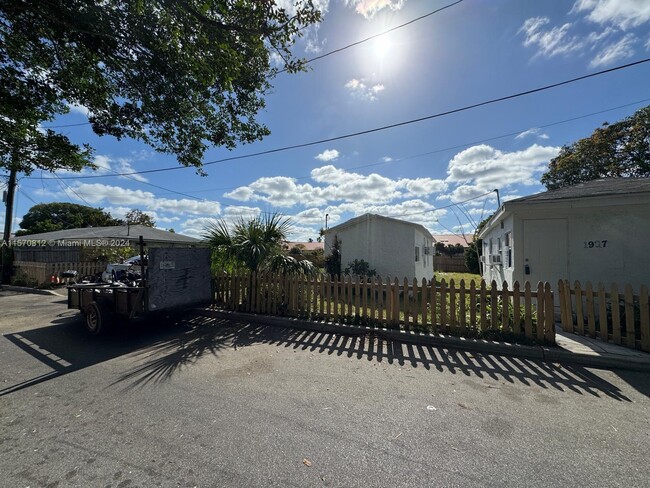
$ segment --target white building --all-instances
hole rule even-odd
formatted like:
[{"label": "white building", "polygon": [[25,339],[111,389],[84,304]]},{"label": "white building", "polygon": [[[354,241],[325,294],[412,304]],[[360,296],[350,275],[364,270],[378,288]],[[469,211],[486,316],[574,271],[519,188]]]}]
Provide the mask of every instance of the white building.
[{"label": "white building", "polygon": [[328,229],[325,234],[325,255],[331,255],[335,238],[339,240],[341,255],[341,269],[343,270],[355,259],[367,261],[371,269],[375,269],[378,275],[385,279],[386,277],[411,280],[416,277],[420,282],[422,278],[433,280],[433,268],[434,240],[430,232],[422,225],[374,214],[365,214]]},{"label": "white building", "polygon": [[650,178],[605,178],[509,201],[503,204],[478,235],[482,240],[482,266],[484,280],[496,280],[500,287],[505,280],[511,288],[514,281],[535,283],[539,281],[548,282],[555,288],[559,279],[574,281],[611,284],[631,284],[637,291],[641,284],[650,284]]}]

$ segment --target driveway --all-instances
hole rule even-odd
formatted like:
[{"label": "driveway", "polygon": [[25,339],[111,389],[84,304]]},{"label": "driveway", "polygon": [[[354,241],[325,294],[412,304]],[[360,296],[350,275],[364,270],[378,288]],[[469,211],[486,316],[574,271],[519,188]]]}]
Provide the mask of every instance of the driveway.
[{"label": "driveway", "polygon": [[[642,373],[600,371],[522,359],[387,342],[371,336],[353,337],[227,321],[197,311],[183,320],[156,320],[98,338],[88,336],[76,316],[62,316],[50,322],[35,320],[32,328],[7,332],[0,340],[0,369],[5,386],[0,390],[0,469],[4,486],[343,486],[347,487],[390,486],[642,486],[650,476],[650,376]],[[28,302],[30,298],[1,297],[2,305]],[[63,304],[52,302],[51,311],[65,312]],[[44,298],[32,296],[35,304]]]}]

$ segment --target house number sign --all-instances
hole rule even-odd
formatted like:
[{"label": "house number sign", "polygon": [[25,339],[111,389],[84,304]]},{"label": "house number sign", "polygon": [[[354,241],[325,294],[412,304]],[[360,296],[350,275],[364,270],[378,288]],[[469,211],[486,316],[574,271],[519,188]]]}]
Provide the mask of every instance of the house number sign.
[{"label": "house number sign", "polygon": [[584,241],[584,248],[605,248],[607,244],[608,240],[597,240],[593,241]]}]

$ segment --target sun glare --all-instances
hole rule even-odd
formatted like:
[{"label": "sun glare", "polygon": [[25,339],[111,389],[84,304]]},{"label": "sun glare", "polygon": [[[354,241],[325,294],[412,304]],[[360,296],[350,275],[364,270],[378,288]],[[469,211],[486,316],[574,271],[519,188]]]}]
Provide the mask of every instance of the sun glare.
[{"label": "sun glare", "polygon": [[379,37],[374,40],[373,51],[375,56],[378,60],[383,61],[389,55],[392,48],[392,41],[386,36],[384,35]]}]

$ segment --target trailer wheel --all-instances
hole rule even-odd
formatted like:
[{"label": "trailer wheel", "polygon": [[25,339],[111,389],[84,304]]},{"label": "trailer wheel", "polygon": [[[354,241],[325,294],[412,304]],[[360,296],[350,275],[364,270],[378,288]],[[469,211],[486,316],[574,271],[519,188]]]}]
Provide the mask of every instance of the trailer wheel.
[{"label": "trailer wheel", "polygon": [[99,335],[106,328],[107,322],[109,319],[108,312],[105,307],[101,306],[96,302],[92,301],[87,305],[85,310],[86,328],[92,335]]}]

